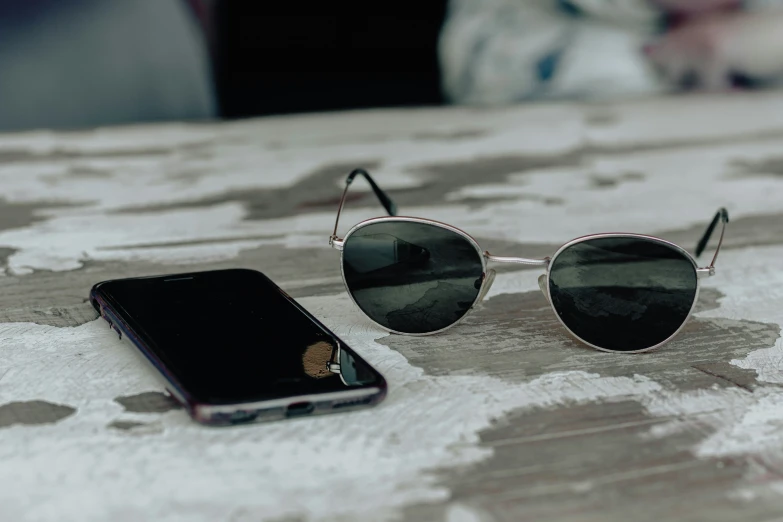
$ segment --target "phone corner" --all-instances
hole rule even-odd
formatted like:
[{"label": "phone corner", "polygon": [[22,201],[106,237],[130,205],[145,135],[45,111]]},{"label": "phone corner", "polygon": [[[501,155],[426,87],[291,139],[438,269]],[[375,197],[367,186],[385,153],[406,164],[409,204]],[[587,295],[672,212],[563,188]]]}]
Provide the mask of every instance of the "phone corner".
[{"label": "phone corner", "polygon": [[101,310],[101,306],[99,294],[99,286],[103,283],[96,283],[90,290],[88,294],[88,299],[93,308],[94,308],[99,314]]},{"label": "phone corner", "polygon": [[386,398],[388,394],[388,387],[386,382],[384,378],[381,384],[378,385],[378,392],[373,396],[373,400],[371,404],[374,406],[378,405],[383,402]]},{"label": "phone corner", "polygon": [[190,419],[200,425],[208,427],[216,427],[231,424],[226,422],[220,422],[223,420],[221,415],[217,415],[206,405],[198,403],[184,403],[178,399],[172,394],[172,397],[180,403]]},{"label": "phone corner", "polygon": [[110,281],[101,281],[94,284],[90,289],[88,296],[91,302],[95,302],[98,299],[104,285]]}]

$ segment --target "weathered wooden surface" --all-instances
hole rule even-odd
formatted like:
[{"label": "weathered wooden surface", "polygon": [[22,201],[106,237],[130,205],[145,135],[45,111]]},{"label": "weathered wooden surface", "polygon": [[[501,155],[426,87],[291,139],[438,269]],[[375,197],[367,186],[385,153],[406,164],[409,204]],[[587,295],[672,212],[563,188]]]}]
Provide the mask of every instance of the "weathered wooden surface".
[{"label": "weathered wooden surface", "polygon": [[[542,106],[489,111],[465,109],[370,112],[270,119],[229,124],[137,127],[83,133],[0,135],[0,257],[4,276],[0,282],[0,520],[432,520],[436,521],[773,520],[783,517],[783,248],[783,96],[746,98],[687,98],[601,106]],[[344,173],[354,166],[373,168],[379,182],[392,191],[403,213],[446,221],[469,231],[492,253],[533,257],[551,254],[559,244],[582,234],[605,231],[633,231],[660,235],[691,248],[718,206],[728,206],[733,218],[716,277],[706,280],[698,314],[677,341],[654,353],[631,356],[595,352],[571,341],[557,324],[536,286],[538,271],[503,267],[484,306],[446,335],[424,338],[390,336],[374,328],[353,308],[340,283],[338,255],[326,245]],[[234,266],[254,267],[272,276],[386,375],[391,393],[382,407],[363,412],[227,429],[204,429],[165,398],[146,368],[95,315],[85,299],[92,283],[110,278]],[[370,196],[349,201],[342,228],[381,212]]]}]

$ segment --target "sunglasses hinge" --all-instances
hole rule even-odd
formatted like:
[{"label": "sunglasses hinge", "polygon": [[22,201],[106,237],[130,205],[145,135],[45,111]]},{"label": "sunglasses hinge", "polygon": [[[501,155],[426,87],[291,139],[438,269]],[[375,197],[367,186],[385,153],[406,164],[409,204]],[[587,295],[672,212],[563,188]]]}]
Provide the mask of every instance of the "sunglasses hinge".
[{"label": "sunglasses hinge", "polygon": [[333,248],[339,251],[343,251],[344,241],[336,236],[332,235],[334,236],[330,236],[329,241],[329,245]]},{"label": "sunglasses hinge", "polygon": [[715,266],[710,266],[712,267],[700,268],[696,270],[698,279],[699,278],[703,278],[710,277],[715,275]]}]

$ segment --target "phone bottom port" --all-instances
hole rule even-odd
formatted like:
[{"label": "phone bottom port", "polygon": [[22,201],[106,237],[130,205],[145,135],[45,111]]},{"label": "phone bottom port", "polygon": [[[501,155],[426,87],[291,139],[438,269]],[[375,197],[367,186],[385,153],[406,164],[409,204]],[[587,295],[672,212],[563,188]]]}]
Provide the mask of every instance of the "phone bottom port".
[{"label": "phone bottom port", "polygon": [[289,405],[286,411],[286,416],[291,417],[302,416],[307,415],[313,412],[315,408],[314,404],[310,402],[297,402]]}]

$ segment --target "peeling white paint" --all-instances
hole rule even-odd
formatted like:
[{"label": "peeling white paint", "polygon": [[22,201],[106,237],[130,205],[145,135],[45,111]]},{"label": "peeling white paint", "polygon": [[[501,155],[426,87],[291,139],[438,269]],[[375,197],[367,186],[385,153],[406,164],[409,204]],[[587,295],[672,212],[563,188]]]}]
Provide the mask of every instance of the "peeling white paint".
[{"label": "peeling white paint", "polygon": [[447,509],[445,518],[445,522],[488,522],[492,520],[486,513],[480,513],[474,509],[462,504],[456,503],[450,505]]},{"label": "peeling white paint", "polygon": [[[334,211],[253,223],[244,220],[245,213],[230,203],[207,208],[114,214],[118,210],[214,198],[231,191],[289,187],[324,165],[357,165],[380,161],[376,176],[383,187],[412,188],[427,181],[414,173],[424,165],[488,157],[526,155],[556,158],[584,146],[671,142],[672,125],[651,126],[645,139],[629,137],[626,120],[599,128],[586,124],[582,110],[554,105],[475,114],[470,110],[413,112],[400,115],[384,111],[293,119],[278,118],[222,125],[177,125],[104,130],[66,134],[36,133],[3,136],[0,150],[32,153],[32,158],[0,164],[4,200],[15,203],[68,202],[79,206],[41,210],[47,221],[0,233],[0,245],[19,250],[8,264],[12,273],[25,273],[31,269],[68,270],[78,267],[82,258],[123,260],[149,256],[156,260],[184,264],[203,254],[226,260],[244,249],[265,245],[320,247],[329,233]],[[422,208],[400,208],[403,214],[424,216],[454,224],[481,238],[559,244],[584,234],[606,231],[653,232],[706,224],[717,207],[728,206],[734,217],[779,210],[780,183],[772,178],[734,179],[735,161],[777,155],[780,141],[761,137],[744,142],[615,154],[595,150],[577,167],[546,169],[510,176],[507,184],[467,187],[447,196],[453,205]],[[131,248],[106,251],[106,247],[163,242],[170,238],[220,240],[219,247],[170,248],[165,251],[136,252]],[[420,138],[468,125],[480,135],[468,141]],[[645,181],[620,181],[616,186],[598,190],[590,186],[592,177],[620,178],[629,172],[642,172]],[[382,211],[353,208],[347,205],[342,229]],[[720,104],[723,111],[769,112],[769,103]],[[656,105],[617,105],[617,113],[653,117]],[[755,132],[783,132],[783,122],[771,116],[753,123]],[[494,198],[515,197],[474,210],[461,203],[464,198]],[[724,126],[709,130],[716,137],[733,136],[734,127]],[[699,121],[678,123],[677,132],[691,132]],[[265,239],[241,239],[245,236],[280,235],[270,243]],[[545,200],[557,198],[565,205],[547,205]],[[52,159],[44,155],[61,152],[69,155]],[[341,191],[335,179],[335,199]],[[663,111],[669,102],[656,102]]]},{"label": "peeling white paint", "polygon": [[[375,341],[385,335],[368,327],[345,295],[305,299],[301,301],[377,367],[390,381],[390,395],[382,407],[362,412],[230,429],[206,429],[191,422],[181,410],[164,414],[125,414],[113,398],[157,388],[149,372],[100,320],[73,329],[15,323],[0,325],[0,373],[7,371],[0,386],[0,401],[40,399],[77,406],[79,412],[56,425],[31,427],[17,426],[3,430],[0,448],[0,507],[5,519],[61,519],[101,520],[134,513],[161,520],[225,520],[234,511],[253,520],[300,514],[314,520],[346,515],[351,519],[381,520],[407,504],[447,500],[449,494],[429,471],[466,465],[490,457],[492,450],[479,447],[478,431],[490,427],[492,420],[516,409],[644,396],[661,388],[644,377],[605,378],[578,371],[548,374],[524,384],[513,385],[494,378],[478,376],[433,377],[410,365],[400,354]],[[146,419],[162,423],[162,433],[151,430],[143,436],[106,428],[111,421]]]},{"label": "peeling white paint", "polygon": [[[721,388],[716,386],[712,389],[687,392],[665,390],[641,401],[652,415],[674,419],[650,429],[649,436],[662,437],[685,431],[703,433],[703,439],[691,450],[700,458],[744,457],[748,466],[748,478],[733,494],[736,499],[751,500],[756,497],[783,492],[783,482],[770,473],[770,469],[780,469],[783,458],[783,389],[778,386],[759,386],[752,393],[735,387]],[[783,273],[780,269],[780,261],[783,257],[783,247],[776,246],[732,250],[722,253],[718,266],[718,275],[708,281],[725,295],[718,309],[701,312],[699,317],[723,317],[783,325]],[[733,365],[756,372],[759,383],[783,384],[783,349],[779,338],[776,346],[752,351],[743,359],[731,361]]]},{"label": "peeling white paint", "polygon": [[[723,317],[731,319],[742,319],[777,324],[783,328],[783,272],[780,267],[783,256],[783,246],[768,246],[725,251],[719,260],[717,276],[709,281],[710,286],[714,286],[726,296],[721,300],[719,309],[702,312],[700,317]],[[734,365],[742,368],[756,371],[758,381],[774,384],[783,384],[783,345],[780,337],[774,347],[756,350],[748,354],[744,359],[730,361]]]},{"label": "peeling white paint", "polygon": [[[159,388],[146,367],[100,321],[69,329],[27,324],[0,324],[0,402],[43,399],[79,408],[77,413],[54,426],[15,426],[0,431],[0,518],[39,520],[256,520],[299,515],[316,520],[389,520],[405,505],[446,500],[450,493],[438,484],[435,470],[473,464],[490,457],[492,450],[479,446],[479,432],[491,426],[491,421],[516,410],[628,398],[640,401],[651,415],[671,419],[648,434],[662,437],[683,430],[699,430],[705,438],[693,451],[698,457],[757,456],[774,463],[783,462],[783,392],[769,386],[750,394],[732,387],[677,394],[642,376],[609,378],[577,371],[547,374],[519,386],[482,375],[431,377],[379,342],[385,334],[370,328],[344,294],[301,301],[387,376],[392,390],[382,407],[364,412],[224,430],[206,429],[189,421],[181,410],[160,414],[128,414],[113,398]],[[165,204],[213,197],[227,191],[290,186],[323,165],[379,161],[378,182],[387,187],[413,187],[427,181],[410,173],[422,165],[504,155],[560,156],[586,146],[613,148],[702,136],[721,137],[783,130],[782,100],[761,98],[748,101],[694,100],[685,107],[670,101],[618,105],[608,109],[622,119],[599,128],[585,123],[586,110],[554,105],[480,113],[471,110],[382,112],[282,118],[222,125],[142,127],[71,134],[35,133],[2,137],[0,151],[32,156],[0,166],[4,198],[11,203],[76,202],[81,206],[40,211],[48,220],[0,233],[0,246],[15,248],[8,271],[20,275],[33,269],[72,270],[88,259],[179,263],[236,257],[242,250],[261,246],[324,247],[334,214],[327,212],[256,222],[245,221],[245,209],[233,202],[206,208],[114,213],[132,206]],[[735,180],[732,161],[778,155],[779,140],[752,139],[744,143],[621,154],[592,152],[579,167],[540,170],[510,177],[508,184],[475,186],[453,192],[448,206],[402,209],[405,214],[422,215],[454,224],[481,238],[560,243],[586,233],[620,230],[650,232],[707,223],[716,207],[727,205],[735,217],[780,211],[780,182],[765,178]],[[701,315],[783,324],[783,247],[766,247],[723,252],[717,277],[706,282],[726,295],[719,308]],[[734,365],[757,371],[761,382],[782,383],[783,345],[754,352]],[[538,270],[499,275],[489,296],[537,290]],[[594,175],[611,178],[638,171],[646,175],[644,182],[626,181],[600,191],[589,186]],[[477,135],[469,141],[413,138],[416,134],[447,134],[468,124]],[[480,520],[480,514],[458,504],[447,509],[449,520]],[[510,196],[518,198],[471,211],[463,200]],[[106,428],[114,420],[149,422],[152,427],[138,432]],[[348,207],[343,218],[343,229],[375,213]],[[564,206],[550,205],[525,195],[564,199]],[[672,106],[685,111],[672,126]],[[783,491],[783,484],[771,484],[767,491]],[[708,108],[718,103],[722,116]]]},{"label": "peeling white paint", "polygon": [[[736,169],[731,162],[741,159],[773,156],[779,153],[780,143],[776,142],[666,150],[625,154],[615,157],[597,155],[589,158],[580,167],[544,169],[529,172],[525,175],[511,176],[508,183],[468,187],[451,196],[457,203],[462,198],[486,198],[505,197],[520,198],[496,202],[481,209],[467,212],[460,216],[459,226],[477,236],[528,242],[564,243],[573,238],[596,232],[633,232],[648,233],[707,225],[717,209],[726,205],[734,219],[747,215],[777,212],[780,207],[781,189],[779,180],[765,178],[740,180],[729,177]],[[598,189],[589,186],[595,176],[619,180],[616,186]],[[426,210],[428,216],[435,212],[434,219],[447,219],[452,210],[447,207]],[[644,174],[644,181],[624,181],[620,178],[629,172]],[[546,204],[546,199],[562,199],[563,205]],[[699,238],[694,236],[693,244],[681,245],[690,250]],[[683,165],[689,165],[687,174],[681,171]],[[522,199],[523,194],[537,199]]]}]

